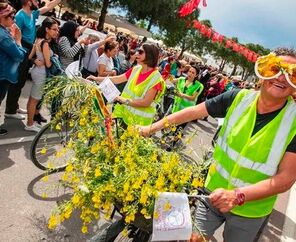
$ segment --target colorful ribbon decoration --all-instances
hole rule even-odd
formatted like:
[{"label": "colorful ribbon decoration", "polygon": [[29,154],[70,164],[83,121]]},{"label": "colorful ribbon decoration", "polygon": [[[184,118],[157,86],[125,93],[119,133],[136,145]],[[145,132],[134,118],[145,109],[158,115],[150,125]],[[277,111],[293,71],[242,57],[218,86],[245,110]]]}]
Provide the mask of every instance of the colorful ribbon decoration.
[{"label": "colorful ribbon decoration", "polygon": [[[196,10],[199,5],[201,0],[191,0],[182,5],[179,11],[179,15],[180,17],[184,17],[190,14]],[[206,0],[203,0],[203,6],[206,7],[207,5]]]},{"label": "colorful ribbon decoration", "polygon": [[111,115],[106,106],[103,98],[100,92],[96,90],[96,99],[98,106],[97,108],[99,109],[98,111],[100,112],[101,116],[103,116],[105,124],[106,132],[112,148],[114,147],[114,142],[112,132],[112,119]]}]

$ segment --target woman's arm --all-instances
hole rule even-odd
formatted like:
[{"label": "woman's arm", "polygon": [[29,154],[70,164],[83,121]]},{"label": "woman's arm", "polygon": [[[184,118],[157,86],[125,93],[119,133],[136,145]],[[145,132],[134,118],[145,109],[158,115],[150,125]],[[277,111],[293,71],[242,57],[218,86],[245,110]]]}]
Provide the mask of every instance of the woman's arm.
[{"label": "woman's arm", "polygon": [[[125,74],[121,74],[123,75],[108,77],[114,84],[118,84],[122,83],[127,82],[127,78],[126,78]],[[100,83],[107,77],[103,77],[99,76],[99,77],[96,76],[91,75],[87,77],[87,79],[97,81],[95,82]]]},{"label": "woman's arm", "polygon": [[43,46],[42,51],[44,59],[45,65],[48,68],[50,68],[52,64],[50,60],[50,50],[48,42],[45,42]]},{"label": "woman's arm", "polygon": [[36,41],[35,44],[34,44],[32,49],[28,57],[29,61],[30,60],[35,56],[36,52]]},{"label": "woman's arm", "polygon": [[63,55],[69,58],[72,58],[78,53],[82,46],[81,45],[84,39],[77,42],[71,47],[70,43],[67,37],[63,36],[63,38],[62,36],[59,42],[59,45],[61,49]]},{"label": "woman's arm", "polygon": [[203,88],[204,88],[202,84],[201,85],[198,90],[196,90],[194,94],[192,96],[184,94],[185,93],[179,93],[179,95],[181,98],[185,98],[190,101],[192,101],[196,100],[196,98],[200,95],[203,90]]},{"label": "woman's arm", "polygon": [[128,105],[134,107],[149,107],[153,101],[157,93],[157,90],[153,88],[151,88],[142,99],[132,99],[134,100],[124,98],[119,96],[117,99],[120,103]]},{"label": "woman's arm", "polygon": [[194,101],[197,97],[199,94],[200,93],[196,92],[191,96],[183,93],[179,93],[178,96],[182,98],[184,98],[190,101]]},{"label": "woman's arm", "polygon": [[205,102],[203,102],[198,105],[191,107],[186,108],[182,110],[172,114],[161,120],[155,123],[150,126],[140,126],[140,131],[143,136],[148,136],[164,128],[164,127],[166,123],[173,124],[177,125],[189,122],[193,120],[199,119],[203,117],[205,117],[209,115],[205,105]]},{"label": "woman's arm", "polygon": [[99,76],[103,77],[110,76],[114,76],[116,75],[116,71],[115,70],[107,71],[106,69],[106,65],[104,64],[98,64],[98,66],[97,71]]}]

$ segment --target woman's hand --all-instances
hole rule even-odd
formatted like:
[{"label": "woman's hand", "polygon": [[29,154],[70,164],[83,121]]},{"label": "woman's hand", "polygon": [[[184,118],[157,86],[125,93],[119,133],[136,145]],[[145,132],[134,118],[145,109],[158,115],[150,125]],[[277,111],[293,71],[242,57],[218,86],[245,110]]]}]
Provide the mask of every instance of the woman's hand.
[{"label": "woman's hand", "polygon": [[127,99],[120,96],[119,96],[115,98],[115,101],[117,101],[122,104],[125,104],[127,100]]},{"label": "woman's hand", "polygon": [[140,134],[141,135],[145,137],[146,137],[150,136],[151,126],[138,126],[137,124],[136,128],[139,130]]},{"label": "woman's hand", "polygon": [[34,64],[39,67],[44,66],[44,64],[41,60],[37,59],[35,59]]},{"label": "woman's hand", "polygon": [[16,24],[13,24],[11,29],[12,36],[15,40],[18,45],[22,45],[21,44],[22,35],[20,30]]},{"label": "woman's hand", "polygon": [[182,93],[178,91],[176,93],[177,96],[183,98],[184,97],[183,93]]},{"label": "woman's hand", "polygon": [[91,75],[86,78],[86,79],[90,80],[97,81],[97,77],[92,75]]}]

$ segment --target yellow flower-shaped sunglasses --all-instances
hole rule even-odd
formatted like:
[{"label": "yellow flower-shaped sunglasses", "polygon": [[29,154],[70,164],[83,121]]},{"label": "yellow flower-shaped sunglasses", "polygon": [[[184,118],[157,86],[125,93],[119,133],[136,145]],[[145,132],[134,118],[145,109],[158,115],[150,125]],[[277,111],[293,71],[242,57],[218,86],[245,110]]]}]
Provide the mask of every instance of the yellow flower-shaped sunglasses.
[{"label": "yellow flower-shaped sunglasses", "polygon": [[285,77],[287,81],[292,87],[296,88],[296,64],[293,64],[285,62],[282,58],[278,56],[277,57],[275,53],[271,53],[265,56],[259,57],[255,64],[255,72],[258,78],[265,80],[268,80],[276,78],[283,74]]}]

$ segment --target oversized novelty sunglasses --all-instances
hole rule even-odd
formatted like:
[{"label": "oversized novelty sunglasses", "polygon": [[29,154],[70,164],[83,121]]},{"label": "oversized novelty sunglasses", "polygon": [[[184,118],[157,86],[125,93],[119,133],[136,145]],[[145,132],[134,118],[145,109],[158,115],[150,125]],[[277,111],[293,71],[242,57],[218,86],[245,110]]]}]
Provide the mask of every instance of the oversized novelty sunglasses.
[{"label": "oversized novelty sunglasses", "polygon": [[265,80],[268,80],[276,78],[283,74],[285,77],[287,81],[292,87],[296,88],[296,64],[292,64],[285,62],[282,58],[278,56],[277,57],[275,53],[269,53],[271,54],[265,56],[259,57],[255,64],[255,72],[258,78]]}]

